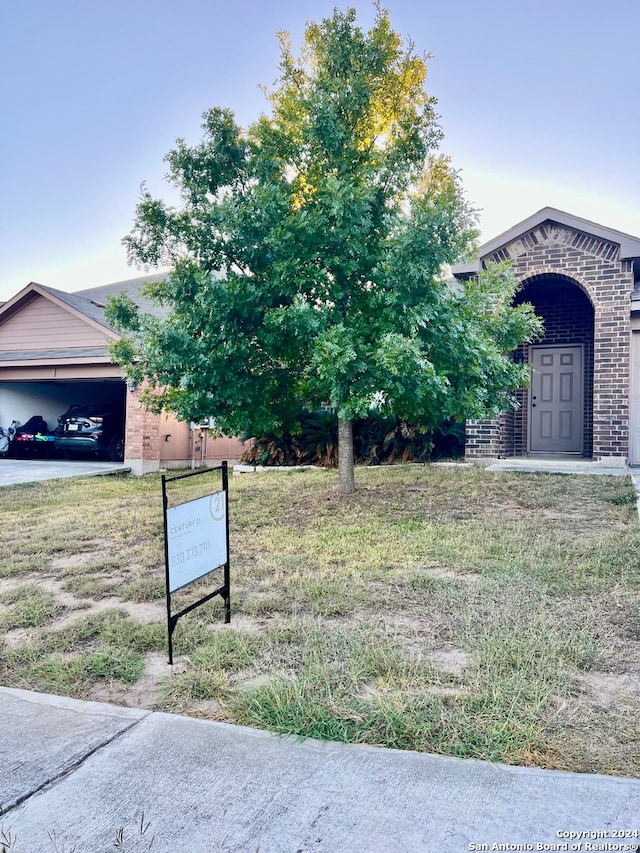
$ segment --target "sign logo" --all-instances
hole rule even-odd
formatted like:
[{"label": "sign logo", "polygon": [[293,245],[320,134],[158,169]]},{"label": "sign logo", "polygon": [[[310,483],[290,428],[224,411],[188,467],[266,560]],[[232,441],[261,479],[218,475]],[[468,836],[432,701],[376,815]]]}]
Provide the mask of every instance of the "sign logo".
[{"label": "sign logo", "polygon": [[226,514],[225,509],[225,504],[224,500],[225,494],[224,492],[218,492],[210,496],[209,510],[211,517],[215,522],[219,522],[224,519]]}]

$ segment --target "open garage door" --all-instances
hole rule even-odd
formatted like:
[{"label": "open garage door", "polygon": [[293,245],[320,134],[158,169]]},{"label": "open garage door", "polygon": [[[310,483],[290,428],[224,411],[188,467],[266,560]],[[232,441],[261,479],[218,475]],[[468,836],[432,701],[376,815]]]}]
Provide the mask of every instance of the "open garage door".
[{"label": "open garage door", "polygon": [[[77,406],[77,411],[99,416],[102,411],[108,416],[108,436],[104,442],[96,442],[94,451],[92,444],[79,442],[77,447],[65,448],[64,455],[68,458],[86,458],[87,454],[108,455],[113,438],[119,439],[122,451],[126,434],[125,413],[126,384],[122,378],[97,379],[7,380],[0,380],[0,426],[6,431],[14,421],[20,424],[24,436],[32,435],[29,424],[39,428],[40,438],[14,439],[11,443],[10,455],[57,455],[62,452],[53,439],[53,434],[58,426],[59,418]],[[36,419],[44,421],[50,439],[45,442],[42,437],[44,430],[41,422]],[[76,433],[81,429],[79,420],[70,425]]]}]

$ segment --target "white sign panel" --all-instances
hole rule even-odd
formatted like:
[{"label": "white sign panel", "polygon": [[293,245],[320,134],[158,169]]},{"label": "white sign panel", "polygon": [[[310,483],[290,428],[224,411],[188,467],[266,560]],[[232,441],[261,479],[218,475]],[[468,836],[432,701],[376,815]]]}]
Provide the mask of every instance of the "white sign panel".
[{"label": "white sign panel", "polygon": [[169,591],[173,592],[219,567],[227,563],[226,518],[227,511],[225,492],[221,491],[196,500],[187,502],[167,510],[167,538],[169,581]]}]

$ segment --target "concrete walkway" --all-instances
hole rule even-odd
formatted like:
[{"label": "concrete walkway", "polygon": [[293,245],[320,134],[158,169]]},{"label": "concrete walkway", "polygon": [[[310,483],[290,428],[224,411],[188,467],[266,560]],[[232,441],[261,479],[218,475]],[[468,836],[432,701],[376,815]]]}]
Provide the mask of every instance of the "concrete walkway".
[{"label": "concrete walkway", "polygon": [[[0,827],[15,840],[11,853],[98,853],[115,849],[161,853],[205,853],[222,850],[236,853],[452,853],[474,850],[636,850],[640,842],[640,780],[518,768],[403,751],[281,738],[249,728],[0,688]],[[115,843],[119,833],[125,837],[120,849]],[[626,840],[615,833],[630,832]],[[605,842],[609,847],[587,846]]]},{"label": "concrete walkway", "polygon": [[529,473],[542,473],[579,474],[618,476],[625,476],[629,474],[630,470],[621,459],[621,465],[613,466],[605,462],[593,461],[581,458],[577,459],[550,457],[510,457],[499,459],[487,466],[486,470],[493,472],[506,471],[519,471]]}]

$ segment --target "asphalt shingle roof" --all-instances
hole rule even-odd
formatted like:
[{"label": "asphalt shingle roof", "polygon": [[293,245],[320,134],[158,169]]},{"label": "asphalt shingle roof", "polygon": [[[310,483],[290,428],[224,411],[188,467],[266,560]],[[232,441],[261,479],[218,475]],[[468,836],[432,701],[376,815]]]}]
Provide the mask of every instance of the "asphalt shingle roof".
[{"label": "asphalt shingle roof", "polygon": [[107,296],[117,296],[124,291],[138,306],[142,312],[164,317],[165,311],[150,300],[142,291],[145,283],[160,281],[166,277],[167,273],[156,273],[137,278],[113,283],[70,293],[43,285],[38,285],[43,289],[67,305],[107,328],[113,329],[105,319],[105,304]]}]

